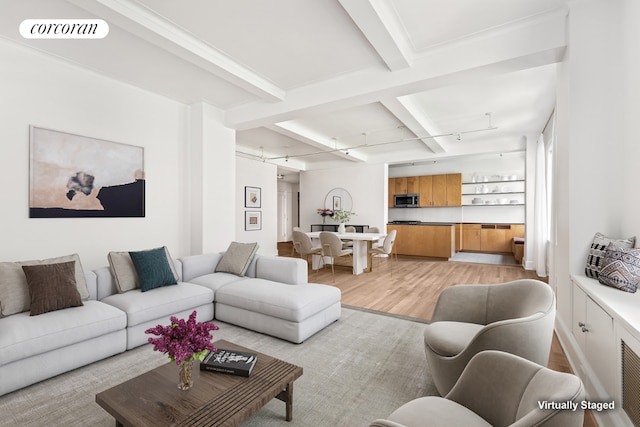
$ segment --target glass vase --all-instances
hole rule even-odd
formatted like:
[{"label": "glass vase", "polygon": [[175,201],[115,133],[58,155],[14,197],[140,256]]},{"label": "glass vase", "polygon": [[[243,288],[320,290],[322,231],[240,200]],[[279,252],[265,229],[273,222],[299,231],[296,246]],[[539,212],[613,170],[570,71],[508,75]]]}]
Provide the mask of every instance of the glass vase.
[{"label": "glass vase", "polygon": [[193,386],[192,367],[192,360],[187,361],[183,361],[180,366],[179,373],[179,379],[178,388],[181,390],[187,390]]}]

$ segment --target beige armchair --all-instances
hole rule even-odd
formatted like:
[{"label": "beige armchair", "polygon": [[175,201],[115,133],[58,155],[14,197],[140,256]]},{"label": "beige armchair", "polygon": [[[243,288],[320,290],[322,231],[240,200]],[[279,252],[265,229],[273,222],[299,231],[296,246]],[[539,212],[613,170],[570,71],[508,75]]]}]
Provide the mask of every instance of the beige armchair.
[{"label": "beige armchair", "polygon": [[[400,407],[386,419],[379,419],[371,423],[371,427],[410,427],[417,426],[444,427],[459,426],[472,427],[476,426],[491,427],[513,426],[522,427],[533,426],[556,427],[581,427],[583,423],[584,411],[579,405],[584,398],[584,388],[580,379],[575,375],[554,371],[522,358],[508,353],[497,351],[483,351],[472,358],[453,388],[445,397],[428,396],[416,399]],[[578,406],[575,411],[569,410],[540,408],[539,402],[573,403]]]},{"label": "beige armchair", "polygon": [[430,324],[425,328],[424,339],[426,357],[436,386],[441,395],[447,394],[456,382],[465,367],[474,355],[484,350],[499,350],[518,355],[543,366],[547,365],[552,340],[555,317],[555,296],[550,285],[530,278],[505,283],[490,285],[459,285],[447,288],[439,295]]}]

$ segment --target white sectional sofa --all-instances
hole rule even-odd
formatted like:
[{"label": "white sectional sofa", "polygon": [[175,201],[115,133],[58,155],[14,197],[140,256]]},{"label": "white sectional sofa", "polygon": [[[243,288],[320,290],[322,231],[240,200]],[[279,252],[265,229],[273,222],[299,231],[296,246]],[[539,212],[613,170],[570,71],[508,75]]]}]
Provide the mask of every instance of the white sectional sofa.
[{"label": "white sectional sofa", "polygon": [[[224,254],[191,255],[172,262],[177,284],[155,288],[144,292],[137,288],[122,288],[122,278],[114,273],[114,267],[104,267],[84,273],[78,255],[26,263],[52,264],[71,259],[75,261],[77,280],[72,281],[82,296],[82,305],[58,309],[32,316],[28,304],[29,292],[21,270],[22,263],[0,263],[0,395],[4,394],[147,343],[148,335],[143,331],[159,324],[168,324],[170,315],[185,318],[195,309],[199,321],[219,320],[278,337],[298,344],[340,318],[340,290],[332,286],[308,283],[307,264],[299,259],[255,255],[242,275],[217,271]],[[21,291],[25,306],[7,303],[15,300],[15,290]]]}]

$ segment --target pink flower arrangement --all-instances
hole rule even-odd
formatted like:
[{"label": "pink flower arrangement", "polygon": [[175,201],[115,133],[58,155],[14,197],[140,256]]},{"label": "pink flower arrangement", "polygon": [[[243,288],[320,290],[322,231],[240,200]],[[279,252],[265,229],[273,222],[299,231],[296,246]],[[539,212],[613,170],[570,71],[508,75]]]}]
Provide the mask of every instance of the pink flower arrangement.
[{"label": "pink flower arrangement", "polygon": [[212,337],[209,331],[219,330],[219,327],[212,323],[206,322],[196,322],[196,318],[197,312],[194,310],[186,321],[183,319],[179,319],[174,316],[170,318],[171,324],[167,326],[158,325],[153,328],[147,329],[145,333],[159,336],[159,338],[148,338],[148,342],[154,345],[154,350],[163,352],[169,355],[170,360],[178,365],[195,359],[201,361],[203,360],[208,351],[217,351],[212,342]]},{"label": "pink flower arrangement", "polygon": [[325,208],[323,209],[317,209],[317,213],[321,215],[323,217],[329,216],[331,217],[333,216],[335,212],[334,211],[330,209]]}]

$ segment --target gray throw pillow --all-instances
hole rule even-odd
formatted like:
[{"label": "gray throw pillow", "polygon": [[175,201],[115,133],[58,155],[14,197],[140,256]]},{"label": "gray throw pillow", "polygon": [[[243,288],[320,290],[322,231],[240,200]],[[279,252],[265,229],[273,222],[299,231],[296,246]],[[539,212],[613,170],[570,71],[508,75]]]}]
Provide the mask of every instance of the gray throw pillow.
[{"label": "gray throw pillow", "polygon": [[599,283],[616,288],[627,292],[634,293],[637,289],[640,282],[640,249],[630,249],[618,246],[614,243],[610,243],[607,247],[605,254],[602,260],[602,267],[599,273]]},{"label": "gray throw pillow", "polygon": [[587,259],[585,270],[585,273],[587,277],[598,279],[602,264],[602,259],[606,251],[607,247],[611,242],[615,242],[618,246],[626,248],[633,248],[635,244],[636,238],[635,236],[625,239],[614,239],[606,236],[598,232],[595,235],[592,241]]},{"label": "gray throw pillow", "polygon": [[232,242],[216,267],[215,271],[234,274],[240,276],[244,276],[254,256],[258,249],[258,243],[244,243]]}]

